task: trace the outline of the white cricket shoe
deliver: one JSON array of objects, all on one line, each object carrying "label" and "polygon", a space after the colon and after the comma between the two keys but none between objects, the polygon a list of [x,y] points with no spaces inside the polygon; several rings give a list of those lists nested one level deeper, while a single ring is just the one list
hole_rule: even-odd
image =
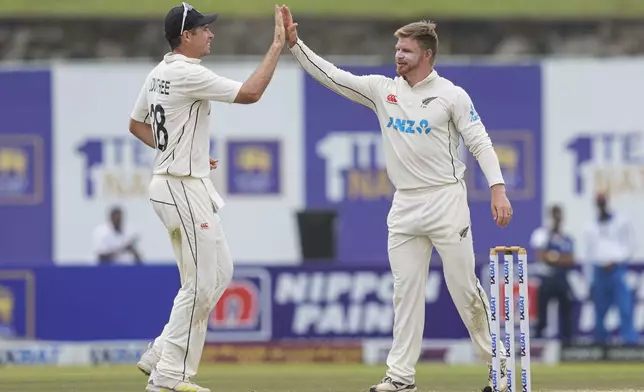
[{"label": "white cricket shoe", "polygon": [[185,381],[172,380],[167,378],[164,378],[158,382],[158,384],[152,381],[149,381],[146,387],[146,392],[211,392],[211,390],[200,386],[194,383],[189,380]]},{"label": "white cricket shoe", "polygon": [[500,372],[498,380],[497,391],[494,391],[492,375],[492,366],[490,363],[488,366],[489,373],[488,374],[488,384],[493,392],[506,392],[508,388],[508,382],[506,364],[507,361],[504,359],[500,359]]},{"label": "white cricket shoe", "polygon": [[394,380],[388,376],[382,379],[378,385],[374,385],[370,388],[370,392],[417,392],[416,384],[405,384]]},{"label": "white cricket shoe", "polygon": [[138,369],[146,375],[149,376],[155,368],[160,359],[160,355],[154,348],[153,343],[150,343],[147,350],[141,357],[137,364]]}]

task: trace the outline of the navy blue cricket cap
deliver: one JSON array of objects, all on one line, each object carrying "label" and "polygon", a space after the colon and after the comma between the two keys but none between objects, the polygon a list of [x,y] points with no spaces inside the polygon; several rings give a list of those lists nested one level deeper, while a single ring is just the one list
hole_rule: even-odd
[{"label": "navy blue cricket cap", "polygon": [[165,20],[165,36],[168,41],[180,36],[182,32],[196,27],[208,25],[214,22],[217,18],[219,14],[210,14],[204,15],[202,14],[190,5],[184,2],[182,5],[172,8],[167,14]]}]

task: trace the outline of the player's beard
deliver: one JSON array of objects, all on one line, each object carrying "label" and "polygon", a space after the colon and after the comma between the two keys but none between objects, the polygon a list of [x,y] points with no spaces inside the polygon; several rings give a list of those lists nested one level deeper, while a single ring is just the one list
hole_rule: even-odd
[{"label": "player's beard", "polygon": [[419,64],[417,63],[397,63],[396,66],[396,70],[399,75],[404,77],[405,76],[409,74],[418,68]]},{"label": "player's beard", "polygon": [[401,56],[396,58],[396,71],[400,76],[404,76],[418,67],[420,55],[413,53],[406,53]]},{"label": "player's beard", "polygon": [[406,75],[409,70],[409,65],[406,63],[397,63],[396,66],[396,71],[398,75],[402,76]]}]

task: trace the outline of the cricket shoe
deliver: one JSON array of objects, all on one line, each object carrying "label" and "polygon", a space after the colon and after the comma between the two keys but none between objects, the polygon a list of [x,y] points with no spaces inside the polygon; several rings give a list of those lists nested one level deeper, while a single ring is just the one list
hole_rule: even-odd
[{"label": "cricket shoe", "polygon": [[370,388],[370,392],[417,392],[416,384],[405,384],[401,382],[395,381],[390,377],[386,376],[381,380],[379,384],[374,385]]},{"label": "cricket shoe", "polygon": [[488,384],[493,392],[506,392],[508,388],[508,382],[506,364],[507,361],[504,359],[500,359],[500,372],[498,379],[497,391],[494,391],[493,383],[492,370],[492,366],[490,363],[488,366],[489,373],[488,374]]},{"label": "cricket shoe", "polygon": [[141,357],[137,364],[138,369],[143,373],[148,376],[152,373],[160,359],[160,356],[154,348],[153,343],[150,343],[147,350]]},{"label": "cricket shoe", "polygon": [[194,383],[189,380],[183,381],[174,380],[163,378],[158,384],[153,381],[149,381],[146,387],[146,392],[211,392],[211,390],[200,386]]}]

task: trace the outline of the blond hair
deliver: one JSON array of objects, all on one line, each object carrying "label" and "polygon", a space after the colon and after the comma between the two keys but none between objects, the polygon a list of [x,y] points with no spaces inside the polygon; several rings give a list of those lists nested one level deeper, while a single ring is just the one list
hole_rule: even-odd
[{"label": "blond hair", "polygon": [[408,24],[398,29],[394,34],[395,37],[400,38],[410,38],[419,42],[420,47],[424,50],[431,50],[432,52],[430,62],[434,62],[438,47],[438,35],[436,31],[436,23],[426,20],[421,20],[421,21]]}]

